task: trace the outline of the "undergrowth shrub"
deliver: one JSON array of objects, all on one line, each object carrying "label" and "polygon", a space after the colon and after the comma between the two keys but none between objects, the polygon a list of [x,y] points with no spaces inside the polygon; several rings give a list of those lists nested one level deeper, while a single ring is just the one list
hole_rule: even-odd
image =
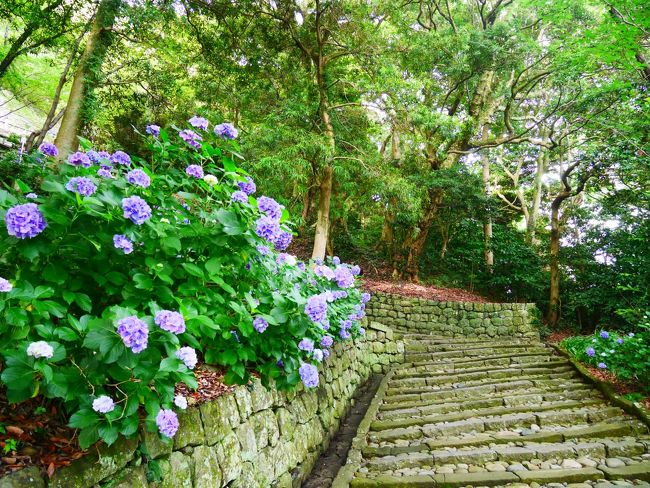
[{"label": "undergrowth shrub", "polygon": [[142,420],[150,431],[157,429],[166,438],[173,436],[179,424],[174,410],[188,406],[185,398],[174,393],[178,383],[197,388],[193,371],[198,359],[226,368],[226,382],[245,384],[255,370],[265,385],[291,390],[301,381],[309,388],[318,385],[318,364],[326,358],[333,342],[364,334],[359,322],[369,296],[360,292],[354,280],[360,269],[331,259],[326,263],[306,264],[283,252],[292,240],[288,213],[271,198],[255,196],[255,182],[234,164],[238,156],[237,132],[229,123],[209,129],[207,120],[195,116],[187,129],[148,127],[145,137],[151,156],[147,161],[120,151],[110,154],[92,150],[87,141],[81,141],[84,151],[71,154],[64,163],[56,159],[57,148],[46,143],[21,163],[39,172],[40,189],[20,180],[0,193],[0,218],[7,228],[0,240],[0,351],[3,369],[1,378],[10,402],[20,402],[37,395],[61,400],[70,418],[69,426],[80,429],[79,444],[85,448],[100,439],[111,445],[119,435],[134,436]]}]

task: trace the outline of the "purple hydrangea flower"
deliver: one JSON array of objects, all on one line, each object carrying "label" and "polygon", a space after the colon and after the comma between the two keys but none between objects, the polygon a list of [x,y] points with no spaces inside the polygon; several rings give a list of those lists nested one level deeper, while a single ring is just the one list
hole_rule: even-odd
[{"label": "purple hydrangea flower", "polygon": [[265,256],[269,254],[270,250],[268,246],[262,245],[257,245],[256,248],[258,252],[260,254]]},{"label": "purple hydrangea flower", "polygon": [[164,436],[170,438],[174,436],[177,431],[179,427],[179,421],[176,413],[171,410],[167,409],[161,409],[158,413],[155,420],[160,433]]},{"label": "purple hydrangea flower", "polygon": [[358,276],[361,272],[361,268],[357,265],[353,265],[355,266],[352,266],[351,271],[354,276]]},{"label": "purple hydrangea flower", "polygon": [[209,121],[205,118],[197,116],[193,116],[188,122],[189,122],[189,124],[196,128],[204,130],[207,130],[209,123]]},{"label": "purple hydrangea flower", "polygon": [[332,259],[333,264],[339,266],[341,262],[339,257],[338,256],[334,256]]},{"label": "purple hydrangea flower", "polygon": [[263,333],[267,328],[268,327],[268,323],[264,318],[257,316],[253,321],[253,326],[255,330],[259,333]]},{"label": "purple hydrangea flower", "polygon": [[203,178],[204,174],[204,171],[202,167],[198,165],[193,164],[186,167],[185,171],[188,176],[191,176],[197,178]]},{"label": "purple hydrangea flower", "polygon": [[607,331],[603,331],[600,333],[600,337],[603,339],[608,339],[609,337],[609,335]]},{"label": "purple hydrangea flower", "polygon": [[141,169],[135,169],[130,171],[126,175],[126,180],[131,184],[145,188],[149,187],[151,183],[150,177]]},{"label": "purple hydrangea flower", "polygon": [[175,354],[177,358],[181,360],[189,369],[194,369],[198,361],[196,351],[192,348],[188,346],[180,348]]},{"label": "purple hydrangea flower", "polygon": [[122,206],[124,213],[124,217],[129,219],[133,222],[138,225],[142,224],[151,217],[151,208],[143,199],[137,196],[133,196],[122,199]]},{"label": "purple hydrangea flower", "polygon": [[299,374],[303,383],[305,387],[310,388],[318,387],[319,381],[318,371],[316,367],[312,365],[307,363],[303,363],[299,369]]},{"label": "purple hydrangea flower", "polygon": [[101,395],[93,401],[92,406],[93,410],[99,413],[105,414],[110,412],[114,410],[115,404],[113,400],[109,397],[105,395]]},{"label": "purple hydrangea flower", "polygon": [[312,356],[316,361],[321,362],[323,359],[324,355],[322,350],[320,349],[314,349],[312,355]]},{"label": "purple hydrangea flower", "polygon": [[111,158],[111,154],[106,151],[99,151],[98,154],[99,159],[102,163],[103,167],[104,165],[108,166],[112,166],[112,164],[110,160]]},{"label": "purple hydrangea flower", "polygon": [[233,140],[238,137],[238,132],[236,128],[232,124],[228,123],[223,123],[215,126],[214,128],[214,132],[216,135],[225,139]]},{"label": "purple hydrangea flower", "polygon": [[123,250],[124,254],[130,254],[133,250],[133,243],[124,235],[114,235],[113,238],[114,248]]},{"label": "purple hydrangea flower", "polygon": [[146,132],[154,137],[158,137],[160,133],[160,126],[155,124],[151,124],[146,126]]},{"label": "purple hydrangea flower", "polygon": [[38,151],[47,156],[53,157],[57,157],[58,155],[58,148],[53,144],[48,142],[44,142],[39,146]]},{"label": "purple hydrangea flower", "polygon": [[243,204],[248,202],[248,195],[244,192],[240,190],[233,192],[231,196],[232,201],[238,202]]},{"label": "purple hydrangea flower", "polygon": [[322,351],[323,353],[323,355],[325,359],[329,357],[330,355],[330,351],[326,349]]},{"label": "purple hydrangea flower", "polygon": [[13,288],[13,286],[7,279],[0,277],[0,292],[6,293],[10,292]]},{"label": "purple hydrangea flower", "polygon": [[110,160],[112,163],[121,165],[128,166],[131,164],[131,160],[130,156],[126,153],[122,151],[116,151],[110,156]]},{"label": "purple hydrangea flower", "polygon": [[48,226],[42,214],[35,203],[25,203],[27,204],[18,205],[11,208],[6,212],[5,221],[7,229],[9,235],[22,239],[35,237],[43,231]]},{"label": "purple hydrangea flower", "polygon": [[26,354],[31,357],[37,358],[44,358],[48,359],[52,358],[54,354],[54,348],[45,341],[37,341],[29,344],[26,350]]},{"label": "purple hydrangea flower", "polygon": [[256,189],[256,185],[253,179],[249,176],[247,176],[246,181],[240,182],[237,183],[237,185],[241,191],[243,191],[248,195],[255,193]]},{"label": "purple hydrangea flower", "polygon": [[190,130],[184,130],[179,132],[179,136],[187,143],[197,149],[201,148],[201,143],[202,137],[198,134]]},{"label": "purple hydrangea flower", "polygon": [[594,348],[590,347],[586,349],[586,354],[590,357],[592,357],[596,355]]},{"label": "purple hydrangea flower", "polygon": [[97,188],[93,181],[88,178],[84,177],[72,177],[68,182],[65,187],[68,191],[75,192],[82,196],[90,196],[94,194]]},{"label": "purple hydrangea flower", "polygon": [[370,301],[371,297],[370,293],[364,292],[361,296],[362,303],[367,303]]},{"label": "purple hydrangea flower", "polygon": [[276,249],[280,251],[283,251],[287,249],[292,241],[293,237],[291,233],[285,231],[281,231],[276,237],[273,242]]},{"label": "purple hydrangea flower", "polygon": [[100,160],[100,156],[98,152],[93,150],[89,150],[86,154],[90,160],[90,161],[94,163],[98,163]]},{"label": "purple hydrangea flower", "polygon": [[275,220],[267,216],[262,216],[257,220],[256,225],[256,234],[260,237],[270,242],[273,242],[280,232],[279,223]]},{"label": "purple hydrangea flower", "polygon": [[381,196],[379,194],[375,194],[370,198],[375,202],[379,202],[381,200]]},{"label": "purple hydrangea flower", "polygon": [[115,177],[113,175],[110,170],[111,169],[109,169],[105,167],[101,167],[97,172],[97,175],[103,178],[111,179]]},{"label": "purple hydrangea flower", "polygon": [[330,325],[329,320],[326,319],[319,323],[319,324],[322,329],[326,331],[327,331],[330,329]]},{"label": "purple hydrangea flower", "polygon": [[307,338],[303,338],[298,344],[298,348],[303,351],[309,352],[313,351],[314,347],[314,342],[311,340]]},{"label": "purple hydrangea flower", "polygon": [[601,362],[598,364],[598,368],[603,369],[607,369],[607,365],[603,362]]},{"label": "purple hydrangea flower", "polygon": [[269,217],[279,221],[282,213],[282,209],[280,205],[272,198],[264,196],[261,196],[257,201],[260,212],[265,213]]},{"label": "purple hydrangea flower", "polygon": [[121,337],[126,347],[131,349],[133,353],[139,353],[145,349],[146,349],[148,342],[148,328],[146,323],[134,316],[129,316],[122,319],[117,322],[118,327],[117,332]]},{"label": "purple hydrangea flower", "polygon": [[616,342],[620,345],[624,343],[624,340],[622,338],[618,338]]},{"label": "purple hydrangea flower", "polygon": [[360,335],[365,336],[366,331],[365,330],[363,327],[359,327],[359,329],[358,330]]},{"label": "purple hydrangea flower", "polygon": [[315,295],[308,298],[307,303],[305,307],[305,312],[310,318],[314,322],[320,322],[326,319],[327,313],[327,302],[324,296],[320,295]]},{"label": "purple hydrangea flower", "polygon": [[327,266],[325,265],[319,265],[314,268],[314,273],[318,276],[323,277],[329,280],[331,280],[335,279],[335,274],[333,270]]},{"label": "purple hydrangea flower", "polygon": [[348,319],[340,321],[340,325],[342,329],[347,330],[351,329],[353,325],[352,321]]},{"label": "purple hydrangea flower", "polygon": [[339,287],[344,288],[351,287],[354,283],[354,277],[348,267],[339,265],[335,268],[334,275],[335,279]]},{"label": "purple hydrangea flower", "polygon": [[306,267],[305,263],[303,262],[299,262],[297,265],[297,266],[301,271],[305,271]]},{"label": "purple hydrangea flower", "polygon": [[320,345],[323,347],[328,348],[332,346],[334,341],[332,336],[326,335],[321,338]]},{"label": "purple hydrangea flower", "polygon": [[75,152],[69,155],[67,161],[69,165],[76,166],[81,166],[87,168],[93,165],[89,157],[84,153],[80,151]]},{"label": "purple hydrangea flower", "polygon": [[350,332],[344,329],[342,329],[339,331],[339,335],[342,339],[346,340],[351,338],[351,336]]},{"label": "purple hydrangea flower", "polygon": [[161,329],[176,334],[180,334],[184,333],[186,328],[183,316],[179,312],[167,310],[163,310],[156,313],[154,321]]}]

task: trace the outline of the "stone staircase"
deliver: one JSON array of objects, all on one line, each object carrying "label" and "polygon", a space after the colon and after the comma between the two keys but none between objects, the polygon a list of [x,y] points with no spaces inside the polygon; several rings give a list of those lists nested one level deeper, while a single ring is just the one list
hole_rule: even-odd
[{"label": "stone staircase", "polygon": [[351,487],[480,487],[484,486],[537,487],[563,487],[650,486],[650,437],[646,424],[605,400],[602,395],[577,372],[568,360],[556,354],[553,349],[533,339],[464,339],[438,338],[424,334],[408,334],[404,337],[405,361],[392,369],[385,378],[365,419],[367,433],[360,430],[361,441],[356,444],[361,457],[351,482]]}]

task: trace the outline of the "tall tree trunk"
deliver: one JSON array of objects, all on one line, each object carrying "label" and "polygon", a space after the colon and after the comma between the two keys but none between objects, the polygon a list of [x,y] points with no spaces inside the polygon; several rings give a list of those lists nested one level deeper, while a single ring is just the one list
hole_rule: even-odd
[{"label": "tall tree trunk", "polygon": [[550,249],[550,287],[549,300],[548,321],[550,328],[556,328],[559,322],[560,314],[560,281],[559,258],[561,231],[560,218],[560,208],[562,203],[570,194],[566,192],[561,192],[553,201],[551,207],[551,224]]},{"label": "tall tree trunk", "polygon": [[541,146],[536,163],[536,171],[534,180],[533,193],[531,208],[527,215],[526,241],[530,243],[536,243],[536,228],[537,222],[540,212],[542,194],[543,178],[547,167],[548,153],[546,149]]},{"label": "tall tree trunk", "polygon": [[[492,239],[493,235],[492,220],[489,209],[483,225],[484,237],[484,259],[486,267],[489,273],[493,273],[494,259],[494,253],[492,247]],[[491,194],[490,179],[490,170],[489,159],[486,153],[481,154],[482,164],[482,174],[486,198],[490,198]]]},{"label": "tall tree trunk", "polygon": [[99,6],[89,34],[84,52],[79,61],[74,77],[63,118],[54,143],[59,148],[59,157],[64,158],[69,154],[77,150],[79,142],[77,138],[82,125],[83,108],[90,93],[98,83],[99,72],[107,50],[112,40],[110,35],[121,0],[102,0]]},{"label": "tall tree trunk", "polygon": [[11,45],[8,51],[0,62],[0,79],[4,76],[10,66],[17,57],[21,54],[23,45],[31,35],[35,29],[35,25],[28,24],[20,35]]}]

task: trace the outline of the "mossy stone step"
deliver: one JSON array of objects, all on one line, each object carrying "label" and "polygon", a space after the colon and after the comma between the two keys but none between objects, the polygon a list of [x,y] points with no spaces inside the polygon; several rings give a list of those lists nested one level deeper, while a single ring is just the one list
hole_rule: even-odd
[{"label": "mossy stone step", "polygon": [[616,468],[610,468],[606,466],[598,466],[605,473],[607,480],[627,480],[632,479],[646,481],[650,481],[650,462],[641,462],[643,463],[632,464],[627,466]]},{"label": "mossy stone step", "polygon": [[541,358],[555,359],[558,356],[550,356],[548,350],[544,349],[530,349],[526,351],[517,353],[501,353],[493,355],[482,356],[456,361],[452,360],[457,358],[434,360],[406,361],[394,368],[397,371],[417,367],[432,367],[440,365],[451,366],[458,368],[462,368],[466,366],[481,364],[488,361],[503,359],[536,358],[542,360]]},{"label": "mossy stone step", "polygon": [[604,478],[603,472],[595,468],[583,468],[581,469],[557,469],[529,471],[518,471],[516,474],[521,481],[525,483],[539,483],[541,484],[557,482],[563,483],[570,482],[574,482],[595,481]]},{"label": "mossy stone step", "polygon": [[412,378],[429,377],[434,374],[453,374],[457,376],[469,375],[479,373],[513,369],[527,369],[531,368],[548,369],[567,366],[572,367],[570,362],[565,359],[559,358],[548,358],[543,361],[533,361],[521,363],[514,362],[509,358],[499,358],[500,363],[475,365],[465,368],[459,368],[452,364],[447,366],[441,367],[434,365],[422,366],[399,370],[393,375],[393,379],[403,379]]},{"label": "mossy stone step", "polygon": [[405,361],[417,361],[418,359],[425,358],[430,361],[437,359],[476,357],[483,357],[498,354],[503,354],[507,352],[539,352],[542,348],[523,346],[500,346],[480,348],[465,350],[462,349],[450,351],[441,351],[435,352],[431,351],[417,352],[411,352],[405,347]]}]

